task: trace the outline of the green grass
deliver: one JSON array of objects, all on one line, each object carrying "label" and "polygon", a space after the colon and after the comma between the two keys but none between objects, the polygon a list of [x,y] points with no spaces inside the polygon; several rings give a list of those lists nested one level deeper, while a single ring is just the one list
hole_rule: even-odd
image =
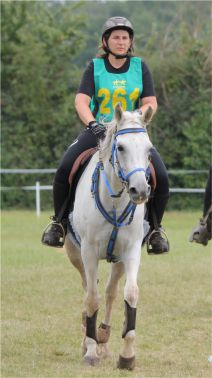
[{"label": "green grass", "polygon": [[[211,354],[210,314],[209,310],[211,302],[211,243],[206,247],[188,242],[188,236],[200,217],[200,213],[168,212],[165,217],[164,225],[169,236],[172,252],[163,256],[148,256],[144,247],[142,258],[142,266],[139,276],[140,295],[137,316],[136,341],[136,369],[132,372],[119,371],[115,367],[122,341],[121,334],[124,317],[123,294],[124,279],[121,281],[119,294],[115,304],[111,322],[112,328],[110,347],[113,354],[112,360],[102,361],[98,367],[93,368],[85,366],[81,363],[81,341],[82,337],[80,325],[83,295],[79,276],[69,262],[65,254],[59,250],[41,246],[40,236],[50,214],[44,213],[38,219],[34,212],[20,211],[3,211],[2,216],[2,343],[2,377],[21,378],[38,378],[122,377],[153,378],[164,377],[211,377],[211,367],[207,357]],[[101,300],[102,307],[99,312],[99,320],[102,321],[104,290],[109,265],[105,262],[101,262],[99,272]]]}]

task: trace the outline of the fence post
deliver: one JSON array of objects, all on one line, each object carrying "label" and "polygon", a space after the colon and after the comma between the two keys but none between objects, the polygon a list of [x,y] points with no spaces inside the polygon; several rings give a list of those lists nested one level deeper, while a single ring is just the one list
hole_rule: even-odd
[{"label": "fence post", "polygon": [[36,182],[36,215],[39,216],[40,216],[40,183],[38,182]]}]

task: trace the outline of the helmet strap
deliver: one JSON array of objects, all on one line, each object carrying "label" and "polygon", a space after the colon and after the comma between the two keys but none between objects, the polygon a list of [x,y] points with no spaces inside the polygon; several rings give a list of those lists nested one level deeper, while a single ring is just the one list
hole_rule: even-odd
[{"label": "helmet strap", "polygon": [[125,54],[119,54],[121,55],[115,54],[109,49],[107,49],[107,52],[114,56],[116,59],[122,59],[126,58],[130,56],[130,51],[129,51]]}]

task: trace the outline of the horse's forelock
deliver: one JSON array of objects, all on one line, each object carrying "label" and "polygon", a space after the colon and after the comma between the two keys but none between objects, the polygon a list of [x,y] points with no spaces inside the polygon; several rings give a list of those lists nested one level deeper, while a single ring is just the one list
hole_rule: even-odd
[{"label": "horse's forelock", "polygon": [[122,120],[120,124],[120,129],[125,128],[135,127],[136,125],[139,127],[145,127],[145,125],[142,121],[142,118],[141,113],[137,112],[139,111],[130,112],[126,111],[123,115],[124,115]]}]

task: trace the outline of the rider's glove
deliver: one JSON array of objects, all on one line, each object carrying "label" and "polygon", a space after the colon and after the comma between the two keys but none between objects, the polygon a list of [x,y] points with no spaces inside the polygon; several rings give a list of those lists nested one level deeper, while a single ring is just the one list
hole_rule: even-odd
[{"label": "rider's glove", "polygon": [[104,139],[106,131],[106,127],[102,124],[97,122],[98,121],[91,121],[90,123],[89,121],[88,127],[92,132],[98,139]]}]

